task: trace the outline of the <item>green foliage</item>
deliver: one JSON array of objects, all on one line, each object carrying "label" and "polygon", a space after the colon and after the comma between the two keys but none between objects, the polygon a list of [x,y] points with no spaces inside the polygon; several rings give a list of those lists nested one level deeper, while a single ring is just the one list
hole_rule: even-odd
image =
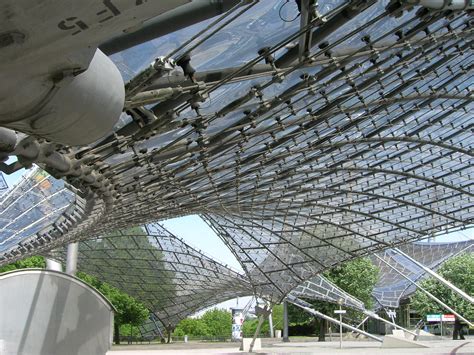
[{"label": "green foliage", "polygon": [[374,287],[376,285],[378,278],[378,268],[373,264],[369,258],[358,258],[330,269],[323,274],[327,279],[335,284],[343,290],[361,301],[365,304],[366,308],[371,308],[373,300],[371,295]]},{"label": "green foliage", "polygon": [[172,334],[176,336],[182,336],[187,335],[191,336],[216,337],[231,337],[232,321],[231,312],[221,309],[210,309],[203,314],[200,318],[187,318],[179,322]]},{"label": "green foliage", "polygon": [[232,317],[231,312],[221,309],[212,309],[207,311],[202,315],[201,319],[205,324],[209,330],[209,334],[212,336],[223,336],[230,335],[232,330]]},{"label": "green foliage", "polygon": [[118,324],[130,324],[133,326],[138,326],[148,319],[149,313],[148,309],[134,298],[114,287],[106,283],[102,282],[93,276],[79,271],[76,276],[95,288],[100,292],[113,304],[116,309],[114,320]]},{"label": "green foliage", "polygon": [[45,268],[46,264],[44,257],[40,256],[33,256],[1,267],[0,268],[0,273],[11,271],[18,269],[31,268]]},{"label": "green foliage", "polygon": [[[439,268],[438,273],[453,284],[468,294],[474,294],[474,253],[466,253],[452,258],[447,261]],[[433,278],[428,278],[420,282],[421,286],[462,315],[468,319],[474,319],[474,307],[473,305]],[[415,310],[421,315],[425,315],[429,313],[444,313],[448,312],[419,289],[411,298],[411,308]]]},{"label": "green foliage", "polygon": [[[148,236],[142,227],[134,227],[110,233],[103,238],[99,238],[88,241],[89,247],[94,250],[94,258],[107,260],[111,258],[114,259],[114,266],[103,266],[101,271],[104,275],[116,273],[116,268],[126,269],[132,266],[140,267],[140,274],[144,279],[169,280],[160,284],[158,290],[161,296],[154,300],[152,305],[145,302],[146,305],[157,309],[161,309],[168,306],[168,300],[173,299],[176,294],[176,286],[171,280],[175,279],[174,272],[167,267],[164,263],[163,252],[157,248],[155,238]],[[147,298],[147,291],[138,289],[131,292],[131,296],[143,299]],[[153,267],[144,260],[153,260]],[[120,284],[111,284],[114,286],[120,286]]]},{"label": "green foliage", "polygon": [[[104,282],[91,275],[79,271],[76,276],[100,292],[113,304],[116,309],[114,317],[114,336],[116,345],[120,343],[119,333],[130,335],[132,334],[133,326],[139,326],[148,319],[149,315],[148,309],[134,298],[114,287]],[[124,328],[127,328],[126,333],[123,333]]]},{"label": "green foliage", "polygon": [[272,316],[274,329],[283,329],[283,305],[275,305],[272,310]]},{"label": "green foliage", "polygon": [[119,326],[119,333],[124,336],[131,336],[135,335],[140,334],[138,330],[134,328],[131,324],[123,324]]},{"label": "green foliage", "polygon": [[[278,329],[283,330],[283,305],[275,305],[272,309],[272,314],[273,326],[275,330]],[[258,318],[254,319],[247,319],[243,324],[243,331],[244,337],[253,337],[255,331],[258,324]],[[270,328],[268,319],[265,319],[260,330],[260,334],[265,335],[270,335]]]},{"label": "green foliage", "polygon": [[[258,318],[255,319],[245,320],[242,329],[244,338],[245,337],[253,337],[254,334],[258,324]],[[264,335],[265,334],[269,334],[269,325],[268,320],[265,320],[262,325],[261,329],[260,330],[260,334]]]},{"label": "green foliage", "polygon": [[[367,308],[371,308],[372,304],[372,299],[371,294],[378,279],[378,268],[371,262],[369,258],[358,258],[339,265],[323,273],[325,277],[343,290],[350,294],[364,303]],[[316,319],[312,316],[298,307],[289,304],[288,311],[290,324],[294,325],[299,324],[312,324],[316,327]],[[335,309],[339,307],[337,304],[327,302],[306,300],[311,303],[316,310],[328,315],[332,315]],[[361,318],[360,312],[348,310],[348,316],[356,319]]]},{"label": "green foliage", "polygon": [[173,332],[174,335],[178,336],[182,336],[186,335],[191,336],[211,336],[210,331],[206,323],[202,319],[198,318],[187,318],[180,321]]},{"label": "green foliage", "polygon": [[[176,336],[182,336],[187,335],[191,336],[216,337],[231,337],[232,321],[232,317],[231,312],[221,309],[210,309],[203,314],[200,318],[188,318],[181,321],[176,327],[173,333]],[[273,309],[273,321],[275,329],[282,329],[283,321],[283,310],[282,305],[276,305]],[[259,319],[254,319],[252,320],[246,320],[243,324],[243,330],[244,336],[253,336]],[[261,334],[269,334],[269,323],[266,319],[261,328]]]}]

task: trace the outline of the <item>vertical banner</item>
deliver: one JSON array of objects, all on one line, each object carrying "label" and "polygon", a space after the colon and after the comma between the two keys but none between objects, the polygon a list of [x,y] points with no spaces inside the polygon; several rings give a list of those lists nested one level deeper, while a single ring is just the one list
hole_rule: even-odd
[{"label": "vertical banner", "polygon": [[244,320],[243,309],[237,308],[232,308],[232,341],[240,341],[243,337],[243,328],[242,330]]}]

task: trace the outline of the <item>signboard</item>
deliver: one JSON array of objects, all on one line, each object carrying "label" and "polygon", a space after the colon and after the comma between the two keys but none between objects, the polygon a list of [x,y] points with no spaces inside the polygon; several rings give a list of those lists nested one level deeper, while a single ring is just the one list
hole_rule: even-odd
[{"label": "signboard", "polygon": [[335,310],[334,313],[337,314],[345,314],[346,312],[346,310]]},{"label": "signboard", "polygon": [[455,315],[453,314],[443,314],[441,318],[442,321],[445,322],[454,322],[455,320]]},{"label": "signboard", "polygon": [[243,338],[243,333],[242,328],[244,320],[243,310],[242,309],[232,308],[232,341],[239,341]]},{"label": "signboard", "polygon": [[427,314],[426,319],[427,317],[427,322],[440,322],[441,320],[441,314]]}]

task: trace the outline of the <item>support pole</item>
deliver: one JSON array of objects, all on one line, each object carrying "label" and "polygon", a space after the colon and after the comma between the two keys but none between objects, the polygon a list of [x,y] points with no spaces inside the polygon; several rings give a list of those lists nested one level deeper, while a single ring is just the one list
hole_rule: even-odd
[{"label": "support pole", "polygon": [[[343,332],[342,331],[342,313],[339,313],[339,327],[340,337],[340,341],[339,348],[342,349]],[[339,304],[339,311],[342,311],[342,304]]]},{"label": "support pole", "polygon": [[285,342],[289,342],[288,327],[288,304],[286,300],[284,301],[283,302],[283,336],[282,341]]},{"label": "support pole", "polygon": [[357,329],[361,329],[359,328],[371,317],[367,316],[356,326]]},{"label": "support pole", "polygon": [[144,22],[142,26],[134,31],[128,32],[111,39],[106,42],[101,44],[99,47],[106,55],[110,55],[151,40],[203,21],[223,13],[239,2],[237,0],[215,1],[207,0],[205,1],[194,1],[164,13]]},{"label": "support pole", "polygon": [[55,260],[46,258],[46,269],[49,270],[59,271],[62,272],[62,267],[61,263]]},{"label": "support pole", "polygon": [[[312,31],[307,31],[300,36],[299,41],[299,47],[298,45],[299,50],[298,52],[299,62],[302,62],[309,53],[309,44],[311,41],[311,37]],[[310,8],[310,0],[301,0],[300,24],[300,30],[306,26],[311,22],[312,18]]]},{"label": "support pole", "polygon": [[150,318],[152,321],[154,325],[156,330],[160,336],[161,340],[164,340],[165,338],[159,326],[158,325],[154,316],[151,316]]},{"label": "support pole", "polygon": [[167,327],[166,326],[167,334],[167,342],[168,344],[171,343],[171,336],[173,329],[173,328],[170,323],[169,323]]},{"label": "support pole", "polygon": [[75,276],[75,275],[77,271],[77,267],[78,253],[79,243],[75,242],[77,243],[70,243],[68,246],[67,250],[66,269],[66,273],[70,275]]},{"label": "support pole", "polygon": [[260,330],[265,318],[265,315],[263,311],[262,313],[259,317],[259,320],[251,343],[249,347],[249,352],[250,354],[253,350],[256,339],[258,336],[260,332]]},{"label": "support pole", "polygon": [[373,254],[373,255],[400,275],[414,285],[423,292],[430,298],[436,302],[444,308],[458,317],[472,327],[474,324],[472,323],[450,307],[436,297],[427,290],[421,286],[416,282],[412,280],[381,257],[376,254]]},{"label": "support pole", "polygon": [[270,312],[268,316],[269,325],[270,337],[270,338],[274,338],[274,333],[273,322],[272,313]]},{"label": "support pole", "polygon": [[419,262],[397,248],[393,249],[399,254],[401,255],[416,265],[421,268],[430,275],[456,293],[463,298],[469,302],[474,304],[474,298],[466,293],[462,290],[457,287],[447,280],[442,277],[438,274],[429,268],[425,266]]}]

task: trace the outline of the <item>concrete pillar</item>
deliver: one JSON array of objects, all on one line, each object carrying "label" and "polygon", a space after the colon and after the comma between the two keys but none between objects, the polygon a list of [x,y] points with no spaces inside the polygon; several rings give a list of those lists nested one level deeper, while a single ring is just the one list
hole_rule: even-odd
[{"label": "concrete pillar", "polygon": [[68,245],[67,252],[66,269],[66,273],[70,275],[75,276],[77,269],[78,251],[79,243],[75,242],[77,243],[71,243]]},{"label": "concrete pillar", "polygon": [[282,341],[284,342],[288,342],[290,341],[288,335],[288,305],[286,300],[284,301],[283,302],[283,336]]}]

